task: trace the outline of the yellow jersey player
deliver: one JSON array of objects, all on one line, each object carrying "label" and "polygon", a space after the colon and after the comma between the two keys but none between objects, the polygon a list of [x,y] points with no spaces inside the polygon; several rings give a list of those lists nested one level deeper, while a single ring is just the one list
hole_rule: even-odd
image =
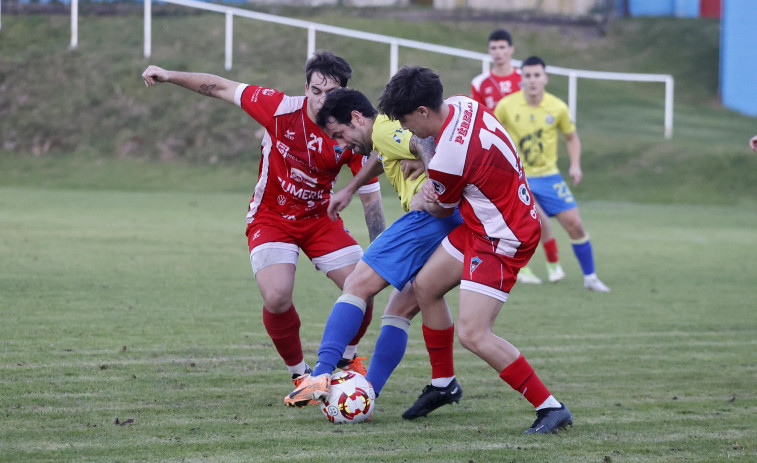
[{"label": "yellow jersey player", "polygon": [[[514,139],[533,195],[547,218],[555,217],[570,236],[573,249],[584,275],[584,288],[605,293],[611,289],[601,282],[596,275],[592,248],[589,236],[583,227],[574,196],[560,173],[557,165],[558,147],[558,130],[564,134],[570,159],[569,174],[575,186],[579,184],[583,176],[581,168],[581,144],[575,126],[570,119],[567,105],[561,100],[544,90],[548,80],[544,60],[533,56],[524,61],[521,68],[522,90],[501,99],[493,112]],[[553,239],[542,234],[542,246],[546,239]],[[549,249],[545,246],[549,269]]]}]

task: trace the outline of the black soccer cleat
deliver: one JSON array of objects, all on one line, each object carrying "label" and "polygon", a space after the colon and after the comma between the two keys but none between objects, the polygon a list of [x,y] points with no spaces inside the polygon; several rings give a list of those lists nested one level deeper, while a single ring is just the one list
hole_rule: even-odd
[{"label": "black soccer cleat", "polygon": [[411,420],[425,416],[429,413],[444,405],[454,403],[458,403],[462,395],[462,389],[456,379],[453,379],[451,383],[445,388],[441,388],[430,385],[426,386],[416,402],[401,415],[405,420]]},{"label": "black soccer cleat", "polygon": [[537,418],[529,429],[524,432],[525,434],[542,433],[540,434],[555,433],[568,426],[573,424],[573,419],[572,414],[568,408],[561,403],[559,408],[545,408],[537,411]]}]

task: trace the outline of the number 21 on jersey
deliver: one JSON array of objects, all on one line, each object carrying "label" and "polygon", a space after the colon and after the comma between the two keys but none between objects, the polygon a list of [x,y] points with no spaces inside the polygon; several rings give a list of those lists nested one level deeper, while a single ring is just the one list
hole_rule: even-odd
[{"label": "number 21 on jersey", "polygon": [[[316,151],[321,154],[322,146],[322,137],[318,137],[314,134],[310,132],[310,139],[307,144],[307,149],[310,150]],[[317,144],[317,149],[316,147]]]}]

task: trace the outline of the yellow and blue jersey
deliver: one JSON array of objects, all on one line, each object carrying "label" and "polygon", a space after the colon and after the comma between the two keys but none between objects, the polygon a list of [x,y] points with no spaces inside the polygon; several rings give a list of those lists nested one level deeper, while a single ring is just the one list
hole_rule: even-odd
[{"label": "yellow and blue jersey", "polygon": [[417,179],[411,181],[404,178],[400,161],[404,159],[418,159],[410,151],[410,140],[413,133],[402,129],[399,122],[391,120],[386,116],[381,114],[376,117],[373,127],[372,139],[373,143],[373,149],[379,153],[384,170],[386,176],[399,195],[404,211],[409,211],[411,200],[415,193],[420,190],[426,179],[425,173],[420,175]]},{"label": "yellow and blue jersey", "polygon": [[565,134],[574,132],[576,128],[570,117],[567,105],[560,99],[549,93],[545,92],[539,105],[535,107],[528,104],[522,90],[507,96],[499,101],[493,112],[516,143],[517,147],[527,177],[539,177],[559,173],[557,164],[558,148],[558,130]]}]

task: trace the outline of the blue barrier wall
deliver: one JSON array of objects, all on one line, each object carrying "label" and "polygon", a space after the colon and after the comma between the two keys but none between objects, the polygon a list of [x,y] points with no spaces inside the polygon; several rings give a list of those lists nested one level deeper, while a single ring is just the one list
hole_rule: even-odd
[{"label": "blue barrier wall", "polygon": [[700,13],[700,0],[676,0],[674,3],[674,15],[677,17],[682,17],[694,18],[699,17]]},{"label": "blue barrier wall", "polygon": [[757,30],[755,26],[757,22],[757,8],[754,0],[724,0],[723,5],[721,23],[720,72],[720,88],[723,105],[729,108],[751,116],[757,116]]},{"label": "blue barrier wall", "polygon": [[[630,16],[659,16],[694,17],[699,17],[700,11],[700,0],[628,0],[628,7]],[[623,15],[623,0],[615,0],[615,4],[616,10],[619,15]]]}]

